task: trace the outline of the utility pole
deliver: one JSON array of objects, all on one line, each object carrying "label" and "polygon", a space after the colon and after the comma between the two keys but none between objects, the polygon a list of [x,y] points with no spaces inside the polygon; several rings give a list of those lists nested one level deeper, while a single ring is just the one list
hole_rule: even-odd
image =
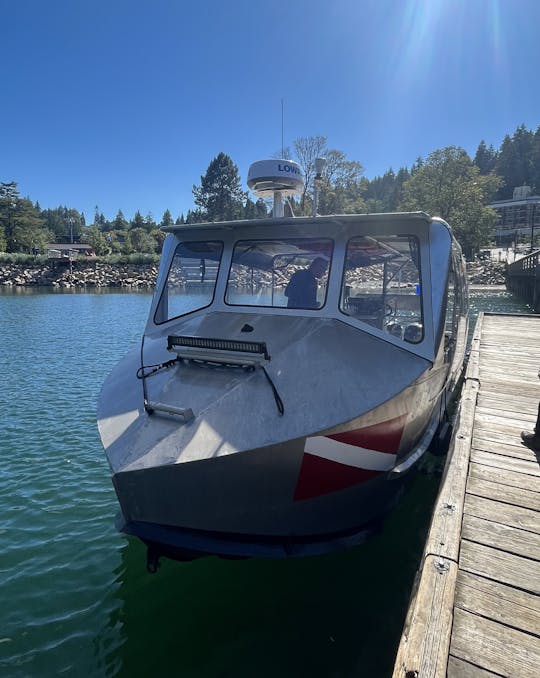
[{"label": "utility pole", "polygon": [[[73,244],[73,219],[74,218],[70,217],[68,219],[70,227],[70,242],[72,246]],[[70,275],[72,275],[73,271],[72,263],[73,261],[73,249],[71,249],[69,253],[69,257]]]}]

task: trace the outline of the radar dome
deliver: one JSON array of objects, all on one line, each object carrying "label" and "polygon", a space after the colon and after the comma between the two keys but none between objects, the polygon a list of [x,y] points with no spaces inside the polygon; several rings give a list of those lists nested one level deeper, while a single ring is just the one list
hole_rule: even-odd
[{"label": "radar dome", "polygon": [[281,159],[274,159],[270,160],[263,160],[252,163],[248,172],[247,185],[258,197],[269,198],[273,196],[275,192],[280,192],[283,197],[301,194],[304,188],[305,180],[304,174],[300,165],[294,161]]}]

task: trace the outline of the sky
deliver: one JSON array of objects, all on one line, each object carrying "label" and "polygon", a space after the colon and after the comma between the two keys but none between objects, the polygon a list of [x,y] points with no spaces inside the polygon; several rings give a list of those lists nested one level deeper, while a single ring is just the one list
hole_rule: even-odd
[{"label": "sky", "polygon": [[96,206],[111,220],[120,208],[128,219],[138,210],[159,220],[166,208],[175,217],[193,207],[192,186],[199,183],[213,157],[224,151],[237,164],[244,187],[250,162],[274,156],[281,149],[283,100],[283,134],[285,147],[301,136],[325,135],[329,146],[344,152],[347,158],[361,162],[367,179],[382,174],[389,168],[409,167],[418,158],[449,145],[463,146],[473,157],[480,140],[496,147],[521,124],[534,131],[540,124],[540,90],[538,78],[540,61],[540,2],[536,0],[298,0],[274,3],[250,0],[0,0],[0,182],[16,181],[21,195],[39,202],[42,209],[65,205],[83,212],[91,224]]}]

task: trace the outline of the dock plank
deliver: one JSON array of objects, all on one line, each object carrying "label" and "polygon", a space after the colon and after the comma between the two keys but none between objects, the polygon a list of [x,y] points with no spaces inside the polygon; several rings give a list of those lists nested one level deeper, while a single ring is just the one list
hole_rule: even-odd
[{"label": "dock plank", "polygon": [[[536,511],[540,511],[540,493],[526,489],[521,487],[517,488],[469,475],[466,489],[468,494],[487,498],[496,501],[522,507]],[[536,517],[540,523],[540,514]]]},{"label": "dock plank", "polygon": [[456,657],[450,655],[447,670],[447,678],[486,678],[495,677],[500,678],[498,674],[488,671]]},{"label": "dock plank", "polygon": [[526,390],[532,398],[540,397],[540,387],[538,383],[539,380],[534,381],[532,380],[528,381],[526,385],[520,380],[513,382],[503,378],[497,380],[489,379],[484,376],[482,383],[482,392],[488,395],[495,393],[501,393],[501,391],[510,398],[515,395],[521,395]]},{"label": "dock plank", "polygon": [[526,590],[536,595],[540,595],[540,563],[530,559],[500,551],[494,548],[468,541],[463,539],[460,555],[459,568],[468,572],[489,578],[505,584]]},{"label": "dock plank", "polygon": [[490,466],[486,466],[482,464],[471,462],[469,468],[469,478],[477,478],[497,483],[503,486],[507,486],[515,488],[522,488],[528,491],[540,493],[540,477],[533,476],[512,471],[505,470]]},{"label": "dock plank", "polygon": [[511,553],[540,561],[540,534],[522,530],[490,520],[483,519],[472,515],[464,514],[462,530],[462,538],[471,541],[489,546]]},{"label": "dock plank", "polygon": [[511,505],[481,497],[475,495],[467,494],[465,498],[464,513],[470,515],[487,520],[495,521],[501,524],[538,534],[540,531],[540,517],[537,511],[530,510],[526,508]]},{"label": "dock plank", "polygon": [[459,570],[456,583],[455,606],[478,615],[534,635],[538,634],[540,630],[540,597],[506,585],[463,571]]},{"label": "dock plank", "polygon": [[506,393],[495,392],[493,393],[486,393],[483,389],[477,400],[477,406],[480,411],[505,412],[510,409],[516,412],[534,412],[538,405],[538,398],[532,394],[514,394],[510,400]]},{"label": "dock plank", "polygon": [[529,413],[523,413],[520,408],[509,408],[507,403],[506,407],[501,407],[500,409],[496,409],[492,406],[488,408],[477,405],[477,410],[476,419],[478,423],[493,422],[507,425],[513,427],[517,425],[520,429],[526,428],[531,430],[536,422],[536,413],[532,407]]},{"label": "dock plank", "polygon": [[540,477],[540,467],[538,462],[512,458],[502,455],[471,449],[471,461],[498,468],[536,477]]},{"label": "dock plank", "polygon": [[510,440],[502,434],[487,432],[475,432],[472,441],[472,448],[476,450],[518,458],[533,462],[539,463],[537,453],[524,445],[516,438]]},{"label": "dock plank", "polygon": [[537,678],[540,664],[540,649],[537,639],[528,634],[476,615],[456,607],[454,614],[454,625],[450,650],[451,654],[470,663],[482,664],[481,668],[495,673],[501,676],[513,676],[521,678]]},{"label": "dock plank", "polygon": [[475,419],[475,428],[488,428],[493,427],[504,432],[508,431],[511,435],[517,432],[517,436],[519,441],[519,432],[524,429],[532,428],[531,424],[536,423],[536,415],[532,414],[526,415],[519,415],[514,412],[506,412],[503,417],[502,413],[490,414],[484,411],[478,410]]}]

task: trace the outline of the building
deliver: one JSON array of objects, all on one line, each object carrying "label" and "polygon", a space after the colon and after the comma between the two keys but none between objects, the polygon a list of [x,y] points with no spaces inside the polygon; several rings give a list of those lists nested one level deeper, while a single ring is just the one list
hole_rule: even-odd
[{"label": "building", "polygon": [[79,255],[84,256],[96,256],[93,249],[89,244],[72,243],[68,244],[64,243],[51,243],[47,245],[47,254],[48,258],[72,260],[77,258]]},{"label": "building", "polygon": [[497,214],[497,221],[494,227],[493,235],[497,245],[506,247],[519,242],[531,245],[540,235],[540,196],[531,195],[531,189],[528,185],[514,188],[512,200],[496,201],[489,205]]}]

